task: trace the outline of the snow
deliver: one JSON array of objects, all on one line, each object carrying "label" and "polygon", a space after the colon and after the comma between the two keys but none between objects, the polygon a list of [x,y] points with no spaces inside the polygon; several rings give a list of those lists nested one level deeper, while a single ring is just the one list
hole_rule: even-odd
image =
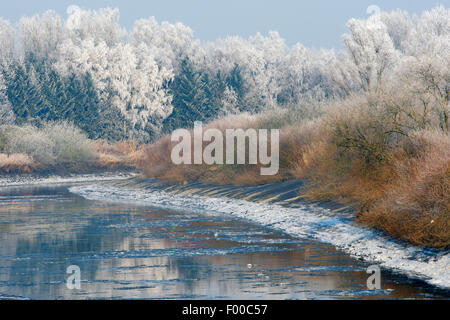
[{"label": "snow", "polygon": [[64,176],[55,175],[45,176],[32,176],[28,175],[6,176],[0,176],[0,188],[3,187],[24,186],[31,185],[54,184],[77,183],[83,182],[106,181],[115,180],[134,177],[137,173],[125,172],[116,172],[112,173],[110,172],[106,172],[101,174],[97,173],[87,174],[75,174]]}]

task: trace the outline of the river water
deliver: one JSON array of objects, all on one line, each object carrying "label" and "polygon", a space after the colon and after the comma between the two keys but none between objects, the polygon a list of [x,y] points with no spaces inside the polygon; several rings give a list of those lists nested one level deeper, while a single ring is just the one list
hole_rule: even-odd
[{"label": "river water", "polygon": [[[449,298],[448,292],[397,273],[382,269],[380,290],[368,290],[366,284],[368,263],[353,258],[330,245],[308,238],[297,238],[278,230],[237,217],[210,212],[181,212],[139,204],[89,200],[69,191],[70,183],[55,186],[49,185],[4,187],[0,188],[0,299],[231,299],[348,299]],[[72,265],[79,266],[81,278],[80,289],[69,289],[67,268]]]}]

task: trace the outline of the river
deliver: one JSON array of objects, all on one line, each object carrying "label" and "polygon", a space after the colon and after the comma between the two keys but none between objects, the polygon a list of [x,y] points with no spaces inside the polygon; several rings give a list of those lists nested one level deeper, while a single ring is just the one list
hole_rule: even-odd
[{"label": "river", "polygon": [[[360,299],[449,298],[449,292],[399,273],[382,269],[380,290],[369,290],[366,285],[368,263],[353,257],[329,244],[307,237],[296,237],[280,230],[236,216],[211,211],[179,210],[159,208],[139,202],[124,202],[87,199],[73,192],[74,183],[0,187],[0,299]],[[72,265],[79,266],[81,279],[80,289],[69,289],[67,268]],[[85,184],[77,182],[75,188],[83,188]]]}]

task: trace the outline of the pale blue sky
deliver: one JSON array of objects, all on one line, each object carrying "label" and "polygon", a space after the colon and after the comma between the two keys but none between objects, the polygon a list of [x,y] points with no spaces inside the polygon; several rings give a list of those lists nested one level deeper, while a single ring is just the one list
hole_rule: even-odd
[{"label": "pale blue sky", "polygon": [[84,8],[95,9],[103,7],[119,7],[121,14],[120,23],[130,30],[135,20],[155,16],[158,21],[181,22],[191,27],[195,32],[196,37],[206,41],[229,35],[240,35],[246,37],[257,32],[266,33],[270,30],[277,30],[289,45],[299,42],[310,47],[341,48],[341,36],[346,30],[345,25],[347,20],[352,17],[367,17],[366,8],[370,5],[378,5],[382,10],[389,11],[399,8],[417,14],[441,4],[448,8],[450,4],[450,0],[303,0],[167,0],[64,0],[2,0],[0,6],[0,16],[8,19],[12,22],[17,22],[21,16],[39,13],[52,9],[65,16],[67,7],[73,4]]}]

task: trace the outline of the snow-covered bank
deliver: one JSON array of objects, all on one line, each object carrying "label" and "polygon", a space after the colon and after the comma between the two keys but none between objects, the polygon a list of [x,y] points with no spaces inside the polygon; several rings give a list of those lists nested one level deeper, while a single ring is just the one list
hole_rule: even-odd
[{"label": "snow-covered bank", "polygon": [[450,289],[450,253],[423,249],[397,242],[370,229],[362,227],[354,223],[350,215],[343,213],[337,214],[331,210],[312,204],[299,204],[289,207],[276,203],[264,203],[226,197],[216,197],[196,195],[187,193],[182,194],[177,191],[159,190],[149,187],[145,188],[119,187],[99,184],[72,186],[69,190],[88,199],[125,202],[181,211],[200,212],[211,212],[237,216],[274,228],[281,230],[296,237],[310,238],[332,244],[356,258],[375,263],[387,268],[427,282],[442,288]]},{"label": "snow-covered bank", "polygon": [[129,178],[136,176],[136,173],[130,172],[104,172],[102,173],[80,174],[72,174],[64,176],[56,175],[41,176],[39,175],[22,175],[0,176],[0,187],[21,186],[29,185],[54,184],[76,183],[85,182],[91,182],[108,181]]}]

